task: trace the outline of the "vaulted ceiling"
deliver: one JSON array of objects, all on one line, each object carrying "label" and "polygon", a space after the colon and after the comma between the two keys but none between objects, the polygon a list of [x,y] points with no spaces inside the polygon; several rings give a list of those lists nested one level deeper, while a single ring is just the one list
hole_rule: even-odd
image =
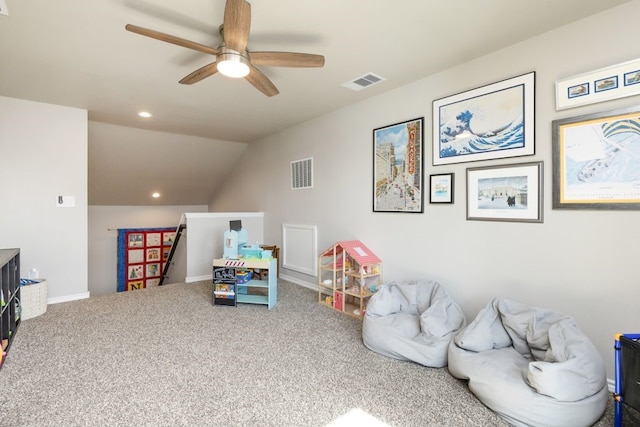
[{"label": "vaulted ceiling", "polygon": [[[326,58],[323,68],[293,68],[259,67],[281,92],[273,98],[264,95],[243,79],[233,79],[217,74],[192,85],[181,85],[178,81],[195,70],[215,60],[214,56],[125,31],[125,24],[135,24],[216,48],[220,42],[219,28],[223,20],[226,0],[61,0],[1,0],[10,15],[0,15],[0,95],[86,109],[90,120],[89,204],[144,204],[137,193],[127,198],[125,192],[140,184],[126,163],[109,164],[107,173],[93,173],[105,160],[117,156],[106,151],[133,149],[142,136],[137,129],[127,133],[122,126],[171,133],[155,145],[155,165],[173,173],[154,178],[158,181],[180,175],[212,184],[203,190],[192,188],[192,196],[166,198],[162,204],[207,204],[220,177],[211,175],[209,168],[183,169],[203,160],[197,149],[177,150],[183,139],[178,135],[191,135],[194,148],[212,138],[216,150],[224,148],[230,157],[241,155],[244,145],[288,127],[436,73],[456,65],[622,3],[629,0],[521,0],[401,0],[393,2],[386,0],[264,0],[251,2],[251,27],[248,45],[249,51],[287,51],[320,54]],[[385,77],[385,81],[362,91],[352,91],[341,85],[370,72]],[[143,109],[154,115],[146,120],[136,115]],[[108,186],[104,181],[110,174],[115,181]]]}]

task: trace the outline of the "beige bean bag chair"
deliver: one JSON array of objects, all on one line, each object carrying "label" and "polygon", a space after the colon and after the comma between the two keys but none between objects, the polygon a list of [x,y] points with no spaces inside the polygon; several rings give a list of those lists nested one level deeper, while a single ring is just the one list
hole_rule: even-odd
[{"label": "beige bean bag chair", "polygon": [[363,321],[363,342],[370,349],[383,355],[397,359],[412,361],[430,367],[443,367],[447,365],[447,352],[448,346],[454,335],[465,323],[465,318],[461,309],[446,293],[443,287],[437,281],[423,280],[398,283],[392,282],[384,285],[370,298]]},{"label": "beige bean bag chair", "polygon": [[468,381],[469,389],[487,406],[508,422],[516,426],[565,427],[592,426],[605,411],[609,394],[606,382],[606,374],[604,362],[592,343],[571,317],[545,309],[526,306],[510,300],[494,299],[484,308],[470,324],[457,333],[449,347],[449,371],[454,376]]}]

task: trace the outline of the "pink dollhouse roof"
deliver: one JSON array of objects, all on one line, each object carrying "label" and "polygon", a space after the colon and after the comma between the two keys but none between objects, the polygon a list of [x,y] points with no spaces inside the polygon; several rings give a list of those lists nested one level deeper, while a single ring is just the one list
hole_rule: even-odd
[{"label": "pink dollhouse roof", "polygon": [[339,242],[336,244],[340,246],[360,265],[369,265],[374,264],[381,263],[381,260],[367,247],[361,242],[357,240],[348,241]]}]

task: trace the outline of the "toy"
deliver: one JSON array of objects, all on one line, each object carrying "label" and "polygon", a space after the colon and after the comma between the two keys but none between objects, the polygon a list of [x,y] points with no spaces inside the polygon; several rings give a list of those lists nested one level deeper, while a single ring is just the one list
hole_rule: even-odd
[{"label": "toy", "polygon": [[248,270],[241,270],[243,271],[238,271],[236,274],[236,283],[239,284],[244,284],[248,282],[252,279],[252,272]]},{"label": "toy", "polygon": [[228,259],[239,259],[239,249],[245,245],[248,239],[246,230],[242,229],[241,220],[230,220],[230,229],[224,232],[224,251],[223,258]]},{"label": "toy", "polygon": [[246,258],[254,258],[261,259],[262,253],[263,252],[261,247],[256,243],[255,243],[250,246],[245,245],[245,246],[240,247],[239,250],[241,257]]},{"label": "toy", "polygon": [[[382,261],[374,254],[361,241],[353,240],[338,242],[321,253],[318,258],[318,302],[330,306],[334,309],[358,318],[363,318],[365,311],[365,307],[369,298],[373,295],[375,290],[382,285]],[[327,296],[333,296],[333,305],[326,304]]]},{"label": "toy", "polygon": [[337,310],[343,310],[343,304],[344,300],[343,297],[343,293],[339,291],[335,291],[334,296],[334,302],[335,300],[334,308]]}]

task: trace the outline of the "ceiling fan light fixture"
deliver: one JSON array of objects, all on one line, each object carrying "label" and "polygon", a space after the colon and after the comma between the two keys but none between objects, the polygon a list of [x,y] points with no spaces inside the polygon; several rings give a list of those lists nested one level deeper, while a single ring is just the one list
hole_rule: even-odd
[{"label": "ceiling fan light fixture", "polygon": [[246,76],[250,73],[249,62],[244,56],[237,52],[230,49],[223,48],[223,51],[217,57],[216,62],[218,71],[223,75],[234,78],[241,78]]},{"label": "ceiling fan light fixture", "polygon": [[249,55],[247,48],[251,24],[251,3],[246,0],[225,0],[224,19],[219,28],[221,40],[217,48],[205,45],[157,31],[129,24],[125,25],[125,30],[161,41],[215,56],[217,61],[206,64],[179,80],[180,84],[190,85],[216,74],[220,74],[234,78],[240,78],[245,77],[250,84],[266,96],[271,97],[279,93],[278,89],[257,66],[289,67],[298,68],[324,67],[324,56],[320,55],[292,52],[267,51],[253,52]]}]

